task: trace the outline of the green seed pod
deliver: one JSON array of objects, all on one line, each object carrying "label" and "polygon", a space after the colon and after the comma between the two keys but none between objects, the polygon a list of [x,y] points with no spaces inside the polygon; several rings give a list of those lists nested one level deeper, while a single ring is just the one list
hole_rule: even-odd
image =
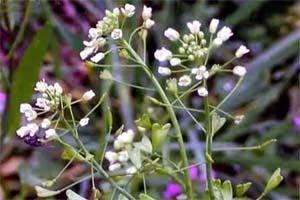
[{"label": "green seed pod", "polygon": [[201,42],[202,45],[206,45],[207,41],[204,39],[202,39]]},{"label": "green seed pod", "polygon": [[189,42],[189,37],[186,33],[183,37],[183,41],[187,43]]},{"label": "green seed pod", "polygon": [[181,48],[178,48],[178,52],[181,54],[184,54],[185,53],[185,49],[183,47],[179,47]]},{"label": "green seed pod", "polygon": [[194,61],[195,57],[195,56],[191,54],[191,55],[188,56],[188,58],[190,61]]},{"label": "green seed pod", "polygon": [[204,34],[201,30],[198,34],[199,38],[202,38],[200,39],[204,38]]}]

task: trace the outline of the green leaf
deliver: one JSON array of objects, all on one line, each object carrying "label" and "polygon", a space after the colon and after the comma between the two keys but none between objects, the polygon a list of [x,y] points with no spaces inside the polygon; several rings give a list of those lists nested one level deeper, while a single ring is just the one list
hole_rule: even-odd
[{"label": "green leaf", "polygon": [[13,75],[13,80],[11,86],[11,91],[9,100],[8,117],[9,124],[8,125],[8,130],[9,136],[13,135],[15,131],[18,127],[20,122],[21,116],[19,112],[19,105],[24,102],[28,102],[31,98],[34,86],[37,81],[39,76],[40,66],[42,65],[43,59],[52,36],[52,32],[49,25],[45,25],[43,28],[38,31],[30,45],[29,45],[20,61],[19,65]]},{"label": "green leaf", "polygon": [[66,195],[68,199],[69,200],[87,200],[87,199],[81,196],[73,191],[69,189],[66,191]]},{"label": "green leaf", "polygon": [[135,124],[138,126],[148,129],[148,130],[151,129],[152,123],[151,125],[151,121],[149,115],[145,114],[143,114],[143,116],[135,121]]},{"label": "green leaf", "polygon": [[245,183],[236,185],[236,196],[238,197],[242,197],[248,190],[251,186],[253,184],[250,182]]},{"label": "green leaf", "polygon": [[279,167],[276,171],[275,169],[275,171],[270,178],[265,188],[264,193],[266,194],[268,193],[278,186],[283,179],[283,176],[280,174],[281,170]]},{"label": "green leaf", "polygon": [[35,186],[35,189],[38,197],[47,197],[54,196],[60,193],[60,191],[57,191],[49,190],[39,186]]},{"label": "green leaf", "polygon": [[142,162],[140,149],[136,148],[135,148],[129,151],[129,157],[131,161],[136,168],[140,168],[142,166]]},{"label": "green leaf", "polygon": [[152,125],[152,131],[151,136],[153,148],[154,152],[155,151],[159,150],[165,139],[168,133],[171,126],[172,125],[168,123],[163,126],[159,125],[161,124],[156,123]]},{"label": "green leaf", "polygon": [[213,113],[212,118],[212,135],[213,135],[221,128],[222,128],[226,121],[227,120],[223,117],[220,117],[217,113]]},{"label": "green leaf", "polygon": [[153,200],[155,199],[150,196],[144,193],[141,193],[139,196],[140,200]]},{"label": "green leaf", "polygon": [[228,180],[227,180],[223,182],[222,187],[222,195],[224,199],[225,200],[232,200],[233,198],[232,186],[230,181]]},{"label": "green leaf", "polygon": [[143,152],[147,153],[151,154],[153,149],[152,146],[151,142],[147,136],[143,136],[142,140],[139,142],[137,142],[133,144],[134,146],[142,151],[145,151]]}]

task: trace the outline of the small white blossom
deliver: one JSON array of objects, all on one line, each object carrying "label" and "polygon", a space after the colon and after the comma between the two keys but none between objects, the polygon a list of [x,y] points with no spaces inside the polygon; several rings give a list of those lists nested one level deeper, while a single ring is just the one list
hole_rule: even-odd
[{"label": "small white blossom", "polygon": [[118,8],[114,8],[113,11],[114,14],[118,16],[120,13],[120,9]]},{"label": "small white blossom", "polygon": [[[82,60],[84,60],[89,56],[95,52],[97,52],[99,48],[105,45],[106,43],[106,39],[102,37],[97,37],[99,36],[95,32],[95,36],[89,41],[84,41],[83,43],[86,47],[80,52],[80,56]],[[92,30],[94,30],[93,28]]]},{"label": "small white blossom", "polygon": [[181,64],[181,60],[178,58],[174,58],[170,59],[170,65],[173,66],[177,66]]},{"label": "small white blossom", "polygon": [[128,168],[127,167],[126,172],[128,174],[135,174],[137,172],[137,168],[134,166],[132,166]]},{"label": "small white blossom", "polygon": [[217,33],[217,38],[220,38],[223,42],[228,40],[233,34],[230,28],[225,26]]},{"label": "small white blossom", "polygon": [[91,57],[91,61],[95,63],[97,63],[102,60],[105,56],[105,54],[101,52],[99,54],[98,52],[95,56]]},{"label": "small white blossom", "polygon": [[90,28],[88,32],[88,37],[91,38],[96,38],[99,34],[99,32],[97,28]]},{"label": "small white blossom", "polygon": [[161,62],[168,60],[172,58],[172,52],[167,49],[163,47],[164,48],[158,49],[156,50],[154,54],[155,58]]},{"label": "small white blossom", "polygon": [[87,116],[86,118],[82,118],[79,122],[79,125],[82,127],[86,126],[89,122],[89,118]]},{"label": "small white blossom", "polygon": [[28,111],[32,110],[32,106],[30,104],[26,103],[22,103],[21,105],[20,103],[20,112],[22,113],[26,113],[24,112]]},{"label": "small white blossom", "polygon": [[191,73],[196,75],[195,79],[196,78],[198,80],[202,80],[203,78],[206,79],[209,77],[209,73],[206,68],[205,66],[201,66],[198,68],[193,68],[191,72],[193,72]]},{"label": "small white blossom", "polygon": [[201,23],[199,21],[195,20],[193,22],[189,22],[188,21],[187,26],[189,30],[192,34],[196,34],[200,32]]},{"label": "small white blossom", "polygon": [[116,152],[108,151],[105,153],[105,158],[111,163],[113,163],[117,161],[118,159],[118,154]]},{"label": "small white blossom", "polygon": [[37,112],[36,111],[32,109],[33,110],[29,110],[24,113],[25,117],[26,117],[27,121],[31,121],[37,118]]},{"label": "small white blossom", "polygon": [[44,119],[43,119],[41,123],[41,127],[45,129],[49,127],[51,124],[51,123],[50,119],[46,118]]},{"label": "small white blossom", "polygon": [[83,48],[85,49],[81,51],[80,54],[81,59],[84,60],[91,54],[93,53],[94,49],[91,47],[85,47],[87,48]]},{"label": "small white blossom", "polygon": [[56,95],[61,95],[63,93],[63,89],[60,85],[59,83],[55,83],[54,86],[55,91]]},{"label": "small white blossom", "polygon": [[53,137],[57,135],[55,129],[49,129],[45,131],[45,138],[48,139]]},{"label": "small white blossom", "polygon": [[152,16],[152,8],[150,7],[148,7],[144,5],[143,8],[142,17],[144,21],[145,21],[151,18]]},{"label": "small white blossom", "polygon": [[122,163],[126,162],[127,160],[128,162],[129,156],[127,151],[121,151],[119,152],[118,153],[118,161]]},{"label": "small white blossom", "polygon": [[37,98],[36,103],[35,105],[39,107],[44,109],[45,111],[49,111],[50,109],[49,103],[50,105],[50,103],[48,99],[42,98]]},{"label": "small white blossom", "polygon": [[206,88],[204,87],[200,87],[197,91],[198,95],[202,97],[206,97],[208,94],[208,92]]},{"label": "small white blossom", "polygon": [[34,123],[29,123],[31,124],[27,124],[26,128],[27,127],[29,131],[29,136],[33,137],[38,131],[39,130],[39,126],[38,125]]},{"label": "small white blossom", "polygon": [[165,30],[164,35],[166,37],[170,40],[173,41],[175,41],[179,39],[180,35],[176,30],[172,28],[169,28]]},{"label": "small white blossom", "polygon": [[112,39],[116,40],[122,38],[123,34],[121,29],[114,29],[111,34]]},{"label": "small white blossom", "polygon": [[244,117],[244,115],[238,115],[234,117],[234,123],[238,125],[243,121]]},{"label": "small white blossom", "polygon": [[90,90],[86,92],[85,92],[82,97],[82,98],[84,101],[88,101],[92,99],[95,95],[96,94],[92,91],[94,90]]},{"label": "small white blossom", "polygon": [[29,130],[28,130],[27,126],[23,126],[19,128],[16,132],[18,136],[22,138],[28,135],[29,134]]},{"label": "small white blossom", "polygon": [[235,51],[235,56],[238,58],[242,57],[243,55],[248,53],[250,51],[246,46],[242,45],[237,49],[236,53]]},{"label": "small white blossom", "polygon": [[172,73],[171,72],[170,68],[166,67],[163,67],[159,66],[158,69],[158,73],[162,75],[163,76],[168,76]]},{"label": "small white blossom", "polygon": [[218,46],[222,45],[223,42],[222,39],[221,39],[217,37],[217,39],[216,37],[213,41],[213,45],[216,47],[220,47]]},{"label": "small white blossom", "polygon": [[218,19],[213,18],[210,23],[209,30],[210,33],[214,34],[216,31],[218,27],[219,21]]},{"label": "small white blossom", "polygon": [[42,81],[38,81],[35,86],[34,90],[40,92],[44,93],[44,91],[45,93],[48,87],[48,85],[43,79]]},{"label": "small white blossom", "polygon": [[150,19],[147,19],[143,24],[143,25],[146,29],[150,29],[155,23],[156,22]]},{"label": "small white blossom", "polygon": [[117,141],[118,139],[121,143],[128,144],[132,142],[134,137],[134,133],[133,130],[129,129],[127,131],[120,134],[117,138]]},{"label": "small white blossom", "polygon": [[126,4],[124,8],[121,8],[122,13],[127,17],[130,17],[134,15],[135,11],[135,6],[134,6],[130,4]]},{"label": "small white blossom", "polygon": [[247,72],[245,67],[243,66],[235,66],[233,69],[233,74],[234,74],[241,77],[245,75],[246,73]]},{"label": "small white blossom", "polygon": [[191,83],[192,82],[190,77],[188,75],[184,75],[180,77],[178,83],[179,86],[189,86]]},{"label": "small white blossom", "polygon": [[121,141],[117,139],[114,141],[114,145],[113,145],[115,150],[118,150],[123,148],[125,144]]},{"label": "small white blossom", "polygon": [[109,171],[115,171],[121,168],[121,164],[119,163],[113,163],[115,164],[111,164],[109,167]]}]

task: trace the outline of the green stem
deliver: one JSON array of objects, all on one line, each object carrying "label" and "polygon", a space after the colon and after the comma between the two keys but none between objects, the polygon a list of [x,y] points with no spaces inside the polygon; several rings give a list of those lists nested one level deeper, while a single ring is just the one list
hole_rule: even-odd
[{"label": "green stem", "polygon": [[[205,120],[206,138],[205,154],[206,164],[206,168],[207,186],[210,200],[214,200],[213,186],[212,177],[212,134],[211,120],[210,113],[210,108],[208,96],[204,99],[205,116]],[[206,88],[206,86],[207,84],[205,80],[204,84]]]},{"label": "green stem", "polygon": [[[166,108],[169,114],[175,130],[177,141],[179,145],[180,154],[183,162],[184,167],[190,166],[189,165],[182,135],[178,120],[177,119],[174,111],[170,102],[168,98],[157,79],[155,77],[141,58],[124,39],[123,41],[125,46],[135,59],[142,65],[145,72],[151,80],[158,92],[164,104],[165,103],[166,104]],[[184,176],[187,194],[189,200],[193,200],[193,192],[191,180],[190,181],[188,169],[187,169],[185,170],[184,171]]]}]

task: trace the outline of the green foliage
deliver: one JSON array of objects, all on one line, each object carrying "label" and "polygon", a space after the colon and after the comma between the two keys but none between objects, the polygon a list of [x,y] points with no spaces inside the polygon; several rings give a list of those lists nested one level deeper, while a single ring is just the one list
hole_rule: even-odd
[{"label": "green foliage", "polygon": [[280,173],[281,171],[279,167],[278,169],[274,171],[274,172],[270,178],[264,190],[265,195],[266,194],[273,190],[275,188],[280,184],[283,179],[283,177]]},{"label": "green foliage", "polygon": [[42,64],[45,53],[51,40],[52,35],[52,31],[50,25],[46,25],[38,31],[33,40],[29,46],[26,50],[16,70],[13,75],[13,80],[11,86],[11,91],[9,100],[8,117],[9,122],[8,127],[9,136],[12,136],[19,125],[20,121],[19,106],[21,103],[30,101],[35,83],[37,82],[39,75],[40,68]]}]

